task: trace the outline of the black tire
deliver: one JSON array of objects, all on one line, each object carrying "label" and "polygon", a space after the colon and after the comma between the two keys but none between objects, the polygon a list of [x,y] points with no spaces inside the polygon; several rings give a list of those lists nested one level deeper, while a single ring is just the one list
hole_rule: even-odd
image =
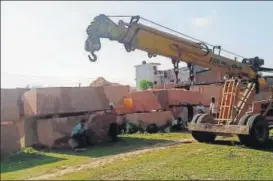
[{"label": "black tire", "polygon": [[245,145],[249,147],[260,148],[266,146],[269,140],[269,130],[268,121],[264,118],[266,117],[259,115],[261,114],[255,114],[251,116],[250,116],[247,121],[247,125],[248,125],[250,130],[250,134],[243,137],[241,137],[242,141]]},{"label": "black tire", "polygon": [[214,121],[214,117],[207,114],[202,114],[197,120],[196,122],[199,123],[213,123]]},{"label": "black tire", "polygon": [[[250,135],[238,135],[238,137],[240,141],[240,143],[244,145],[248,145],[250,141],[249,136]],[[247,114],[242,117],[241,118],[239,121],[238,125],[246,125],[249,118],[249,117],[253,116],[251,114]]]},{"label": "black tire", "polygon": [[152,134],[153,133],[157,133],[159,129],[158,130],[158,126],[154,123],[150,123],[152,124],[148,124],[146,128],[146,130],[147,132]]},{"label": "black tire", "polygon": [[[209,132],[193,131],[192,130],[192,134],[193,138],[199,142],[204,143],[210,143],[214,142],[214,141],[216,138],[216,134]],[[203,114],[197,119],[196,123],[197,122],[196,124],[205,123],[211,123],[214,118],[211,116],[207,114]]]},{"label": "black tire", "polygon": [[196,114],[190,122],[191,123],[196,123],[198,119],[202,114]]},{"label": "black tire", "polygon": [[268,122],[265,117],[260,115],[261,114],[255,114],[249,118],[247,124],[250,128],[250,141],[249,146],[258,147],[265,147],[269,140],[269,129]]},{"label": "black tire", "polygon": [[215,138],[216,140],[216,135],[212,133],[208,132],[194,131],[192,131],[192,134],[193,138],[199,142],[204,143],[210,143],[214,142]]}]

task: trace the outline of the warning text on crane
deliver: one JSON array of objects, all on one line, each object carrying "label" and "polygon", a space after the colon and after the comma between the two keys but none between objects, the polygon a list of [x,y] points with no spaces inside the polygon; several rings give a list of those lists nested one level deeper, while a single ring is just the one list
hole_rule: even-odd
[{"label": "warning text on crane", "polygon": [[210,63],[216,65],[217,65],[224,68],[233,69],[241,70],[243,69],[242,66],[238,65],[239,64],[235,64],[231,63],[230,65],[227,61],[224,61],[213,57],[210,59]]}]

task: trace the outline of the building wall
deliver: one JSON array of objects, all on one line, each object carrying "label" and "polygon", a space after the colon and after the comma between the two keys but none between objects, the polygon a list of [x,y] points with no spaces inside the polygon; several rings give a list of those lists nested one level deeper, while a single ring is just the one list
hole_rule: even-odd
[{"label": "building wall", "polygon": [[155,70],[154,67],[156,67],[156,71],[159,64],[153,63],[145,63],[147,64],[143,64],[135,66],[136,68],[136,87],[138,91],[140,90],[139,85],[142,80],[148,80],[154,83],[156,81],[157,84],[162,84],[162,76],[159,74],[154,74]]},{"label": "building wall", "polygon": [[[146,63],[144,64],[143,64],[135,66],[136,68],[136,83],[137,91],[139,91],[140,90],[139,85],[142,79],[143,80],[148,80],[153,82],[156,87],[160,86],[161,85],[171,84],[176,82],[176,78],[173,69],[165,70],[158,70],[158,66],[161,64],[153,63]],[[188,83],[189,77],[189,71],[187,67],[181,67],[180,66],[178,75],[179,83]],[[198,67],[200,66],[195,66],[195,71],[199,71],[203,69],[204,68]]]}]

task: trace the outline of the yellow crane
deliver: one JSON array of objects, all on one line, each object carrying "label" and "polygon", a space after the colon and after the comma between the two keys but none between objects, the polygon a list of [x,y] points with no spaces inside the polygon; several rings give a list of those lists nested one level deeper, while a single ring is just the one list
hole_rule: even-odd
[{"label": "yellow crane", "polygon": [[[272,72],[273,69],[261,67],[264,65],[264,60],[258,57],[250,58],[243,58],[242,63],[236,60],[238,56],[235,54],[234,60],[221,55],[221,51],[225,51],[232,54],[232,53],[222,49],[221,46],[213,46],[153,22],[139,16],[132,16],[130,22],[127,23],[121,20],[116,23],[109,18],[112,16],[107,16],[102,14],[94,18],[94,21],[90,24],[86,30],[88,37],[85,43],[85,50],[90,52],[89,60],[93,62],[97,60],[95,52],[101,49],[100,38],[104,38],[124,44],[126,51],[130,52],[137,49],[148,53],[148,57],[151,58],[160,55],[171,59],[174,66],[174,70],[177,78],[178,70],[178,63],[181,61],[187,63],[190,71],[190,79],[193,80],[193,65],[197,65],[214,71],[226,73],[228,76],[224,83],[219,106],[219,113],[216,118],[208,114],[197,114],[188,125],[188,129],[192,132],[192,136],[197,140],[201,142],[212,142],[218,134],[234,134],[238,135],[242,143],[249,146],[264,146],[268,142],[269,134],[269,128],[273,123],[273,117],[271,116],[273,109],[272,98],[261,102],[253,102],[255,95],[259,93],[262,89],[269,88],[265,77],[261,76],[259,72],[264,71]],[[139,23],[140,20],[144,20],[173,32],[171,33],[164,31]]]}]

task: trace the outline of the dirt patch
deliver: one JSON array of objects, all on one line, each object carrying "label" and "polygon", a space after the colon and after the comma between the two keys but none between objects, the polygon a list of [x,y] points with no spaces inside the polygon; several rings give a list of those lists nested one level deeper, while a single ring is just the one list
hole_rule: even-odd
[{"label": "dirt patch", "polygon": [[153,151],[156,151],[168,148],[169,147],[176,145],[190,143],[194,141],[193,139],[188,139],[190,140],[183,140],[177,141],[170,143],[160,143],[153,146],[145,147],[140,148],[135,151],[124,153],[112,156],[109,156],[92,160],[90,163],[81,165],[72,166],[68,166],[60,170],[53,173],[42,175],[40,176],[27,179],[28,180],[38,180],[49,179],[49,178],[62,176],[69,173],[74,172],[85,170],[92,168],[99,167],[108,164],[112,163],[117,160],[124,160],[128,159],[129,156],[136,155]]}]

